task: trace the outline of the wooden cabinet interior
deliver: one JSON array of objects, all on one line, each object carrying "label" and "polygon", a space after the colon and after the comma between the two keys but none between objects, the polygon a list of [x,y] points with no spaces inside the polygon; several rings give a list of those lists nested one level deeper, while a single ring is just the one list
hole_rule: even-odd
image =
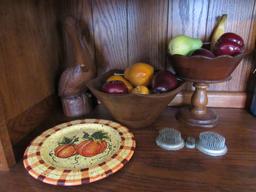
[{"label": "wooden cabinet interior", "polygon": [[[94,51],[94,58],[99,74],[113,68],[122,69],[136,62],[141,61],[147,62],[159,68],[163,68],[170,64],[166,51],[168,40],[175,35],[184,34],[201,38],[207,41],[217,17],[225,13],[228,15],[227,31],[231,31],[241,35],[250,49],[254,49],[256,34],[256,0],[241,1],[237,0],[230,1],[226,0],[195,0],[189,1],[179,0],[77,0],[50,1],[24,0],[0,0],[0,22],[1,26],[0,35],[1,39],[0,44],[0,96],[3,102],[4,116],[0,120],[4,119],[5,125],[4,129],[8,129],[10,138],[9,140],[13,145],[20,141],[25,135],[46,120],[56,106],[56,99],[53,95],[57,92],[56,85],[60,72],[66,67],[63,47],[69,45],[64,43],[61,30],[61,23],[67,15],[71,15],[84,23],[84,38],[93,43]],[[231,81],[210,86],[209,90],[214,91],[212,95],[218,95],[210,99],[209,104],[220,95],[225,95],[224,100],[228,97],[235,99],[240,95],[238,101],[244,103],[247,86],[247,81],[252,69],[252,55],[243,60],[233,74]],[[187,91],[191,90],[192,86],[188,86]],[[245,107],[240,102],[238,107]],[[230,103],[224,106],[234,106]],[[3,161],[0,154],[0,164]]]}]

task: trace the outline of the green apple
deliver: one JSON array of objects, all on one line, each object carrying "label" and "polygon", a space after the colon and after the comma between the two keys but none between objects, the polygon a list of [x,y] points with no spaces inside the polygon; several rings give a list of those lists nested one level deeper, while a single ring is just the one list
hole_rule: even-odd
[{"label": "green apple", "polygon": [[168,47],[170,55],[171,54],[172,55],[178,54],[179,55],[188,55],[194,51],[201,48],[203,44],[201,40],[196,38],[192,38],[188,36],[184,35],[181,35],[174,37],[169,43]]}]

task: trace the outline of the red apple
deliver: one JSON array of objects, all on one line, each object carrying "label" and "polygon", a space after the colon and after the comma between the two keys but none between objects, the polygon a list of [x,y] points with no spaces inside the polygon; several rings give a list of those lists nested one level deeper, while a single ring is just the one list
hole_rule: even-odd
[{"label": "red apple", "polygon": [[232,42],[239,46],[241,48],[245,47],[244,46],[244,42],[242,38],[242,37],[234,33],[224,33],[218,40],[218,42],[223,43]]},{"label": "red apple", "polygon": [[212,52],[206,49],[202,48],[200,49],[199,49],[193,52],[191,56],[202,56],[212,58],[216,57],[215,56]]},{"label": "red apple", "polygon": [[110,81],[108,82],[107,82],[103,85],[102,90],[104,92],[112,94],[124,94],[128,93],[128,89],[126,85],[121,81]]},{"label": "red apple", "polygon": [[220,42],[218,41],[215,45],[214,49],[213,51],[216,56],[225,55],[235,56],[241,53],[242,51],[240,46],[235,43],[230,41],[231,42],[225,42],[227,41]]},{"label": "red apple", "polygon": [[156,93],[161,93],[169,91],[177,87],[178,83],[175,76],[171,72],[167,71],[159,71],[153,78],[152,84],[153,92]]},{"label": "red apple", "polygon": [[218,56],[222,55],[226,55],[235,56],[242,53],[244,48],[244,42],[242,38],[238,35],[234,33],[224,33],[218,40],[215,45],[213,49],[214,54]]}]

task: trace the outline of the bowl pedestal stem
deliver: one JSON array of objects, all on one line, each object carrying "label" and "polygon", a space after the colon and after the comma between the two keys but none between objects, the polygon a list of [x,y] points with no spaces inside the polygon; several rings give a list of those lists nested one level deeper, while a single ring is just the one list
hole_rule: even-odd
[{"label": "bowl pedestal stem", "polygon": [[212,110],[208,108],[207,109],[208,99],[207,92],[208,84],[206,83],[198,82],[194,82],[193,85],[195,88],[195,90],[192,96],[191,101],[192,106],[183,108],[178,112],[177,117],[178,120],[192,126],[204,127],[209,128],[213,127],[217,124],[218,120],[218,115]]}]

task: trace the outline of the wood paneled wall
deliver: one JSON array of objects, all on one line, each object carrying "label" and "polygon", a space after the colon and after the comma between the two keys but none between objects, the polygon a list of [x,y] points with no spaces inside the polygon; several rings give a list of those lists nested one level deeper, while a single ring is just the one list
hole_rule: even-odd
[{"label": "wood paneled wall", "polygon": [[13,151],[13,145],[20,141],[26,135],[43,122],[48,119],[55,107],[55,103],[52,95],[56,89],[56,80],[59,69],[60,59],[61,55],[59,34],[57,28],[56,1],[18,0],[0,0],[0,93],[0,170],[6,170],[15,163]]},{"label": "wood paneled wall", "polygon": [[12,119],[29,108],[40,102],[53,93],[55,89],[55,79],[59,64],[59,43],[56,20],[55,4],[50,1],[24,0],[1,0],[0,3],[0,72],[0,95],[3,99],[7,121],[8,120]]},{"label": "wood paneled wall", "polygon": [[[76,0],[72,1],[66,0],[65,3],[59,4],[60,21],[66,15],[72,15],[86,22],[90,28],[90,32],[95,43],[95,58],[100,73],[112,68],[123,68],[136,62],[142,61],[147,62],[159,68],[163,68],[167,65],[169,65],[167,53],[167,45],[169,40],[174,36],[180,34],[185,34],[194,37],[199,37],[205,41],[209,40],[209,37],[215,24],[217,17],[223,14],[228,14],[227,31],[238,33],[244,38],[248,49],[253,49],[255,45],[256,27],[256,9],[255,0],[156,0]],[[252,57],[245,58],[234,73],[231,81],[210,86],[210,90],[219,91],[230,91],[241,92],[246,91],[247,81],[252,69]]]},{"label": "wood paneled wall", "polygon": [[[61,53],[60,50],[60,40],[57,28],[56,5],[55,1],[48,1],[26,0],[21,1],[17,0],[1,0],[0,4],[0,89],[1,109],[4,113],[1,113],[2,123],[5,127],[1,129],[8,129],[8,131],[1,131],[0,135],[7,140],[10,135],[10,140],[14,145],[27,134],[41,123],[48,118],[55,104],[52,101],[52,95],[56,89],[56,80],[59,69]],[[9,135],[5,134],[9,131]],[[1,157],[1,149],[0,151],[0,159]]]}]

